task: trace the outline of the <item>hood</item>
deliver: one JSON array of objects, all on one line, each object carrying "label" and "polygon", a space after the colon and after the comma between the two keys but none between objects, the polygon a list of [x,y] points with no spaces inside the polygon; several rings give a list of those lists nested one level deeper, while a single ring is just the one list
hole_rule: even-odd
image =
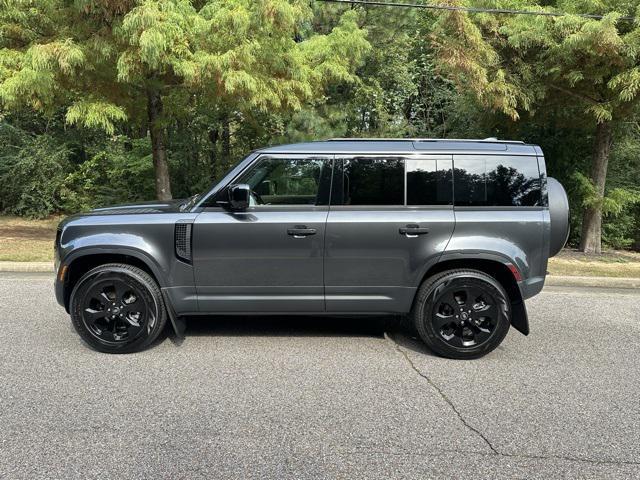
[{"label": "hood", "polygon": [[152,201],[118,205],[93,209],[84,215],[107,215],[130,214],[163,213],[178,212],[181,205],[185,203],[186,199],[177,199],[163,202],[157,201]]},{"label": "hood", "polygon": [[58,230],[62,229],[68,224],[75,220],[94,216],[115,215],[132,215],[145,214],[174,213],[180,211],[180,206],[185,203],[186,199],[177,199],[164,202],[154,201],[126,204],[97,208],[90,211],[73,214],[63,219],[58,226]]}]

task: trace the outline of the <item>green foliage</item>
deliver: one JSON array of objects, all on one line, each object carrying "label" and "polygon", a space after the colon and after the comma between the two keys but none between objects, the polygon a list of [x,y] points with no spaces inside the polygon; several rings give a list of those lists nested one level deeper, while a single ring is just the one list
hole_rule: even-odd
[{"label": "green foliage", "polygon": [[127,115],[122,108],[112,104],[104,102],[93,102],[80,100],[69,106],[66,115],[66,121],[70,124],[80,124],[89,128],[98,128],[110,134],[114,134],[115,130],[114,122],[123,121],[127,119]]},{"label": "green foliage", "polygon": [[66,145],[61,143],[55,138],[46,134],[34,136],[2,122],[0,126],[0,143],[3,147],[0,156],[0,210],[11,214],[35,218],[41,218],[63,209],[64,204],[60,194],[67,173],[70,167],[69,160],[70,151]]},{"label": "green foliage", "polygon": [[613,218],[609,217],[605,218],[602,227],[603,243],[615,249],[627,249],[633,245],[637,237],[639,225],[637,211],[624,210],[621,214],[617,215]]},{"label": "green foliage", "polygon": [[629,190],[622,188],[615,188],[609,191],[607,195],[603,196],[599,195],[591,180],[586,176],[579,172],[575,172],[573,178],[577,185],[578,190],[582,200],[582,207],[598,208],[605,215],[619,215],[628,207],[640,202],[640,192]]},{"label": "green foliage", "polygon": [[70,211],[85,211],[95,207],[124,202],[141,201],[153,198],[153,166],[151,156],[151,148],[148,140],[143,139],[130,142],[127,138],[118,137],[109,141],[98,151],[65,178],[60,194],[66,209]]},{"label": "green foliage", "polygon": [[634,243],[634,234],[637,233],[638,223],[633,213],[635,206],[640,204],[640,189],[632,190],[618,187],[612,189],[604,196],[599,195],[590,179],[578,171],[573,176],[583,207],[597,208],[603,213],[603,242],[614,248],[627,248]]},{"label": "green foliage", "polygon": [[546,7],[540,7],[535,1],[521,0],[492,2],[492,7],[553,10],[558,9],[566,12],[603,11],[608,13],[602,20],[584,18],[571,15],[563,17],[539,17],[508,15],[469,15],[458,11],[442,15],[435,23],[435,40],[441,68],[452,76],[465,91],[472,93],[486,106],[516,119],[524,112],[533,109],[537,101],[548,99],[579,103],[587,115],[599,122],[615,120],[624,116],[638,99],[640,76],[638,72],[638,56],[640,52],[640,24],[619,21],[620,15],[631,15],[635,13],[631,4],[614,0],[606,0],[594,5],[581,5],[575,2],[545,2]]},{"label": "green foliage", "polygon": [[[592,205],[603,209],[603,241],[614,248],[640,246],[640,205],[636,197],[640,183],[640,129],[638,125],[640,82],[640,24],[616,21],[617,15],[634,15],[638,3],[630,0],[554,0],[537,3],[532,0],[481,0],[472,6],[498,7],[601,13],[617,12],[600,21],[570,16],[559,18],[435,12],[407,9],[348,7],[296,0],[74,0],[0,0],[0,211],[40,217],[56,211],[72,212],[109,204],[153,199],[155,185],[149,129],[148,95],[152,91],[162,99],[163,109],[158,122],[167,154],[174,196],[185,197],[203,190],[252,149],[271,144],[340,136],[477,137],[515,138],[542,145],[549,173],[566,185],[571,203],[572,245],[579,241],[582,208]],[[615,129],[605,197],[598,197],[588,176],[592,156],[594,125],[609,120]]]}]

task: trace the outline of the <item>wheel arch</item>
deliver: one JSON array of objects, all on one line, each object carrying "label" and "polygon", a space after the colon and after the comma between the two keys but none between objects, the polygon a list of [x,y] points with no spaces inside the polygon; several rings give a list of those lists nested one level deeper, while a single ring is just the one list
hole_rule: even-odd
[{"label": "wheel arch", "polygon": [[462,257],[456,254],[456,258],[444,258],[429,268],[424,274],[420,283],[421,284],[429,278],[437,274],[447,270],[458,269],[472,269],[481,271],[496,279],[503,287],[509,296],[511,306],[512,316],[511,323],[514,328],[525,335],[529,335],[529,328],[528,317],[521,291],[513,271],[513,264],[501,258],[492,258]]},{"label": "wheel arch", "polygon": [[65,260],[65,264],[68,266],[65,278],[63,295],[65,311],[69,312],[69,306],[71,294],[76,283],[85,273],[98,266],[109,263],[121,263],[131,265],[139,268],[149,274],[156,282],[160,287],[164,287],[164,278],[158,266],[149,258],[143,253],[136,250],[128,249],[120,249],[113,251],[95,250],[91,249],[76,252],[76,254]]}]

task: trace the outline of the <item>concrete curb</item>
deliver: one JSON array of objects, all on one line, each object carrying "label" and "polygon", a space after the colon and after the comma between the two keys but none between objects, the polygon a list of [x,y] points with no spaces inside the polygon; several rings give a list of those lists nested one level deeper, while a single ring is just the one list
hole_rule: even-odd
[{"label": "concrete curb", "polygon": [[[619,288],[640,289],[640,278],[616,277],[596,277],[574,276],[565,276],[547,275],[545,282],[545,286],[566,286],[585,287],[608,288]],[[0,261],[0,272],[10,272],[53,273],[54,269],[52,262],[18,262]]]}]

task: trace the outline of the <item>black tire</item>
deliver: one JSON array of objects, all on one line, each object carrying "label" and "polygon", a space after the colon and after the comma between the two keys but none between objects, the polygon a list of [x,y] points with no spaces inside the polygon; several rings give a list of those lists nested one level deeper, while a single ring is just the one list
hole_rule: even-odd
[{"label": "black tire", "polygon": [[73,289],[70,302],[70,309],[73,326],[84,341],[91,347],[101,352],[110,353],[130,353],[140,351],[149,346],[164,329],[167,319],[167,314],[161,292],[156,282],[148,273],[134,266],[114,263],[98,266],[82,276]]},{"label": "black tire", "polygon": [[500,283],[492,277],[481,271],[464,269],[446,271],[426,280],[418,290],[410,316],[420,337],[431,350],[444,357],[455,359],[471,359],[480,357],[492,351],[502,342],[509,330],[511,321],[511,307],[508,295]]}]

